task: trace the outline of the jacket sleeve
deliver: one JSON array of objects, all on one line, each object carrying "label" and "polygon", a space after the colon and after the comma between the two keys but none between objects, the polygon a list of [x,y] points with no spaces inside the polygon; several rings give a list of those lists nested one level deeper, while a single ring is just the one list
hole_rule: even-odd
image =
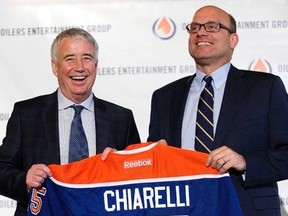
[{"label": "jacket sleeve", "polygon": [[246,186],[269,183],[278,181],[283,180],[288,178],[288,98],[287,93],[285,87],[283,83],[279,77],[275,77],[271,89],[269,97],[270,105],[269,103],[268,122],[268,137],[267,135],[269,147],[266,151],[256,151],[252,153],[245,156],[246,163],[247,165],[245,183]]},{"label": "jacket sleeve", "polygon": [[0,194],[6,196],[19,202],[27,202],[28,194],[26,187],[26,172],[22,170],[22,165],[21,142],[21,134],[19,109],[18,109],[16,104],[9,120],[7,124],[6,132],[6,136],[3,140],[3,142],[0,148]]}]

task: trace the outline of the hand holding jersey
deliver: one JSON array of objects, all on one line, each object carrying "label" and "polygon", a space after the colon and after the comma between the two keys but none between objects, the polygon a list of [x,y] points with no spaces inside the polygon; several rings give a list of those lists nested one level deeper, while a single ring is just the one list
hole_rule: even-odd
[{"label": "hand holding jersey", "polygon": [[226,146],[222,146],[218,148],[209,153],[206,163],[205,162],[206,166],[210,166],[216,169],[222,174],[226,173],[229,169],[233,168],[238,171],[243,172],[246,170],[246,162],[243,156],[234,151]]},{"label": "hand holding jersey", "polygon": [[[32,188],[37,188],[41,187],[42,183],[44,182],[47,177],[51,177],[52,175],[52,174],[49,168],[44,164],[34,164],[28,171],[26,177],[26,185],[28,190],[30,190]],[[114,152],[117,150],[109,147],[106,147],[101,155],[102,155],[101,158],[102,160],[106,160],[110,152]]]}]

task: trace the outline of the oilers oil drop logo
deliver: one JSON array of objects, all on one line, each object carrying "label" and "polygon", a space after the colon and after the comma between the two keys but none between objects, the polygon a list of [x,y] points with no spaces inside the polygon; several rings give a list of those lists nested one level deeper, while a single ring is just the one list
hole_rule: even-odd
[{"label": "oilers oil drop logo", "polygon": [[257,60],[255,60],[251,62],[249,66],[249,70],[261,72],[272,73],[272,68],[270,64],[267,60],[260,58]]},{"label": "oilers oil drop logo", "polygon": [[173,37],[176,31],[176,26],[173,20],[164,16],[164,17],[158,19],[154,22],[153,27],[153,33],[158,37],[163,40],[167,40]]}]

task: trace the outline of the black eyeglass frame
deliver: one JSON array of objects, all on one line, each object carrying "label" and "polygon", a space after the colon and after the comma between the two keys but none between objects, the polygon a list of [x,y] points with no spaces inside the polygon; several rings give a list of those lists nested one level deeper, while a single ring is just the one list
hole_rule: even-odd
[{"label": "black eyeglass frame", "polygon": [[[186,24],[186,29],[188,33],[197,33],[201,28],[203,26],[206,32],[219,32],[221,28],[226,30],[231,34],[235,33],[236,32],[231,29],[227,27],[221,23],[215,22],[208,22],[203,24],[195,23],[191,23],[187,25]],[[210,31],[205,28],[207,28],[206,25],[208,24],[217,24],[219,26],[218,31]],[[199,25],[199,29],[197,31],[193,32],[191,30],[191,26],[192,24],[196,24]]]}]

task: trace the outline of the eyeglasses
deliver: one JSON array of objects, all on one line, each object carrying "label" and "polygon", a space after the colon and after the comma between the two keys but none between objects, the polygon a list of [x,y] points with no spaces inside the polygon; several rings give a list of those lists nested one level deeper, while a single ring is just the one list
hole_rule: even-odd
[{"label": "eyeglasses", "polygon": [[186,28],[187,32],[190,33],[196,33],[200,30],[203,25],[205,30],[207,32],[219,32],[221,28],[226,30],[231,34],[236,33],[233,30],[220,23],[214,22],[209,22],[202,24],[196,23],[192,23],[187,25]]}]

